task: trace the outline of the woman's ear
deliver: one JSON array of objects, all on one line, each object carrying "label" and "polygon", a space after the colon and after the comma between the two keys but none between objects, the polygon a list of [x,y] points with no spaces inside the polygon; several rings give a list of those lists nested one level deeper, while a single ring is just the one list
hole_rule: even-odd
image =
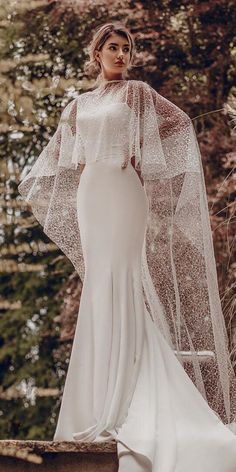
[{"label": "woman's ear", "polygon": [[95,51],[95,58],[97,62],[100,62],[99,53],[98,51]]}]

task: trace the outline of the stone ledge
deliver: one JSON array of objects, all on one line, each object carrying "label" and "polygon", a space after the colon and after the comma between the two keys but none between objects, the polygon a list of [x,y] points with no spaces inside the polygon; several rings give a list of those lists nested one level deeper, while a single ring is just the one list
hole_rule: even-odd
[{"label": "stone ledge", "polygon": [[0,450],[3,446],[7,447],[10,446],[14,447],[18,449],[30,449],[36,453],[55,452],[81,452],[86,453],[90,452],[99,453],[116,453],[116,440],[105,442],[87,442],[65,441],[49,441],[27,440],[0,440]]},{"label": "stone ledge", "polygon": [[0,472],[71,472],[117,472],[118,468],[117,447],[116,441],[98,442],[55,441],[5,440],[0,440]]}]

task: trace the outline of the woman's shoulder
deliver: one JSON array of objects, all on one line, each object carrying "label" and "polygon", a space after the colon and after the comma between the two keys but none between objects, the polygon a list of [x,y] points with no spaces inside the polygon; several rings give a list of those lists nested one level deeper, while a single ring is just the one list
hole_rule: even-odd
[{"label": "woman's shoulder", "polygon": [[148,83],[142,80],[130,80],[128,83],[130,82],[129,87],[131,91],[132,95],[138,97],[138,99],[142,101],[145,100],[150,100],[148,101],[155,99],[159,95],[157,91]]},{"label": "woman's shoulder", "polygon": [[129,80],[128,81],[128,82],[135,86],[144,88],[148,88],[151,86],[148,83],[142,80],[131,79]]},{"label": "woman's shoulder", "polygon": [[69,111],[70,110],[77,106],[79,99],[80,98],[79,95],[70,100],[69,101],[63,108],[63,112]]},{"label": "woman's shoulder", "polygon": [[84,103],[90,92],[86,92],[84,93],[79,93],[66,104],[63,109],[62,112],[63,115],[67,115],[73,113],[71,114],[76,114],[78,110]]},{"label": "woman's shoulder", "polygon": [[149,92],[155,93],[156,92],[149,83],[145,82],[146,81],[133,79],[127,81],[130,87],[134,88],[136,90],[141,93],[147,92],[151,93]]}]

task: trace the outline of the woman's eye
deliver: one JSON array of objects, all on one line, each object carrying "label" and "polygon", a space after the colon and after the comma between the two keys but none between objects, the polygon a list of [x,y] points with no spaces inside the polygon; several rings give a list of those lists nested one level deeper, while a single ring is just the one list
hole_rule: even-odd
[{"label": "woman's eye", "polygon": [[[117,49],[116,48],[115,46],[110,46],[109,49],[113,48]],[[129,49],[127,48],[125,48],[125,52],[129,52]]]}]

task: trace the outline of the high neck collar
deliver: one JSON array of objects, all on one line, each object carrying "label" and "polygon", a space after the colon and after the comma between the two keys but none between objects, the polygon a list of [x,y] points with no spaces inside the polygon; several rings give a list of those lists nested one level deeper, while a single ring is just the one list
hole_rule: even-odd
[{"label": "high neck collar", "polygon": [[119,81],[125,81],[125,79],[113,79],[101,78],[101,82],[119,82],[117,81],[121,82]]},{"label": "high neck collar", "polygon": [[106,79],[104,78],[100,80],[99,87],[102,87],[108,85],[106,84],[115,83],[125,83],[128,81],[125,79]]}]

